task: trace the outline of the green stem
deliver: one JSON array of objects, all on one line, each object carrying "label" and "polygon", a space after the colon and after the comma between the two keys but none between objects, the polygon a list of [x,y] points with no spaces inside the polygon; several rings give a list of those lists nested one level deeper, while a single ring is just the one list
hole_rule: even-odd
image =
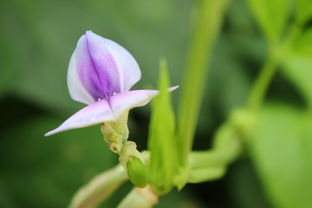
[{"label": "green stem", "polygon": [[229,0],[199,0],[196,9],[195,25],[191,39],[186,64],[186,69],[184,75],[184,79],[181,85],[181,91],[179,103],[180,105],[178,111],[178,128],[180,145],[182,149],[181,157],[182,163],[186,162],[188,153],[191,148],[196,125],[197,121],[204,88],[204,83],[206,78],[207,66],[211,56],[212,51],[221,27],[224,14],[228,4]]},{"label": "green stem", "polygon": [[256,80],[251,90],[250,96],[247,104],[250,110],[257,112],[261,106],[265,95],[277,69],[278,62],[275,56],[271,55],[267,61],[266,61],[261,70],[260,74]]},{"label": "green stem", "polygon": [[297,24],[293,24],[290,28],[287,36],[285,40],[280,44],[271,45],[271,49],[269,57],[265,63],[260,71],[260,74],[252,88],[247,104],[250,110],[257,112],[260,108],[264,99],[265,95],[272,80],[277,70],[279,64],[280,64],[281,60],[285,59],[294,39],[301,31]]}]

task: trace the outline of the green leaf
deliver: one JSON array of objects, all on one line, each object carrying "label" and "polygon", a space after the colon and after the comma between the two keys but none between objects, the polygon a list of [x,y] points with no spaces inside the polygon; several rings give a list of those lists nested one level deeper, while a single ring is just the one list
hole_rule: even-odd
[{"label": "green leaf", "polygon": [[258,22],[259,25],[262,30],[266,36],[270,41],[275,42],[279,40],[283,31],[285,28],[285,24],[286,24],[289,13],[290,5],[290,1],[288,0],[248,0],[249,5],[252,12]]},{"label": "green leaf", "polygon": [[258,124],[254,132],[253,137],[250,141],[249,145],[252,157],[257,168],[268,195],[271,199],[275,207],[286,208],[300,207],[305,208],[311,207],[312,203],[312,179],[311,181],[312,169],[312,117],[308,112],[279,104],[272,104],[265,107],[260,115]]},{"label": "green leaf", "polygon": [[296,15],[297,21],[301,24],[305,23],[308,19],[312,17],[312,1],[310,0],[296,0]]},{"label": "green leaf", "polygon": [[149,172],[149,179],[151,183],[154,187],[156,191],[160,194],[170,191],[173,186],[173,179],[178,169],[179,159],[178,161],[177,152],[178,147],[177,145],[175,133],[175,119],[171,104],[170,93],[168,90],[169,84],[169,80],[166,63],[162,60],[160,67],[160,78],[159,85],[160,93],[154,100],[152,104],[152,114],[151,121],[149,129],[148,147],[151,153],[150,159]]},{"label": "green leaf", "polygon": [[295,40],[293,44],[290,52],[288,56],[284,63],[284,67],[283,71],[288,78],[300,91],[305,98],[309,106],[312,106],[312,83],[310,77],[312,77],[312,29],[309,30]]}]

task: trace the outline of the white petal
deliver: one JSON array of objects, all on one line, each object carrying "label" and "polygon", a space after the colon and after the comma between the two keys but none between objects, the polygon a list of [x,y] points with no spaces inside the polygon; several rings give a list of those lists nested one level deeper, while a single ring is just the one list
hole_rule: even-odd
[{"label": "white petal", "polygon": [[64,122],[57,128],[45,134],[45,136],[48,136],[53,134],[71,129],[79,128],[93,125],[109,121],[113,121],[116,120],[115,116],[114,116],[108,103],[105,99],[89,105],[86,107],[82,109],[73,115]]},{"label": "white petal", "polygon": [[85,127],[93,125],[110,121],[116,121],[124,112],[136,107],[142,106],[148,103],[152,98],[158,94],[158,90],[139,90],[135,91],[130,91],[113,96],[110,101],[110,106],[106,100],[97,101],[97,102],[89,105],[76,113],[69,118],[64,122],[57,128],[45,134],[47,136],[64,131],[77,128]]},{"label": "white petal", "polygon": [[[78,128],[85,127],[106,122],[110,121],[114,121],[118,120],[121,115],[125,112],[133,108],[138,107],[145,105],[154,97],[159,94],[159,90],[136,90],[120,93],[115,95],[110,98],[110,104],[105,99],[89,105],[76,113],[69,118],[57,128],[45,134],[47,136],[60,132],[72,129]],[[178,87],[177,86],[167,89],[171,91],[174,90]]]},{"label": "white petal", "polygon": [[115,116],[118,117],[124,113],[122,112],[124,112],[133,108],[142,106],[146,105],[149,101],[159,93],[159,91],[155,90],[133,90],[135,91],[130,91],[118,94],[114,96],[112,96],[110,102]]}]

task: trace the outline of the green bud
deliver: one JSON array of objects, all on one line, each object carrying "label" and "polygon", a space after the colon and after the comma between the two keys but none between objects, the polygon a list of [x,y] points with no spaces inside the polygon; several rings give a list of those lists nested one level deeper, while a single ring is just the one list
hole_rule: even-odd
[{"label": "green bud", "polygon": [[142,160],[136,157],[130,157],[128,160],[127,167],[128,177],[132,183],[136,186],[141,187],[145,187],[147,184],[147,167],[142,161]]}]

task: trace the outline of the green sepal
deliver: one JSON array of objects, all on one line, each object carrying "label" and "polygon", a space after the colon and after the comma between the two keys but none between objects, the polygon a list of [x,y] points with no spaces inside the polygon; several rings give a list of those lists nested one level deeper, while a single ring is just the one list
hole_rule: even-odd
[{"label": "green sepal", "polygon": [[148,148],[150,152],[150,159],[148,172],[149,180],[157,194],[163,194],[169,192],[175,185],[175,178],[178,173],[179,175],[179,158],[178,154],[179,148],[175,131],[175,117],[172,109],[170,93],[168,89],[169,87],[169,77],[166,62],[161,60],[160,65],[160,75],[159,86],[160,94],[156,97],[152,103],[152,113],[149,131]]}]

